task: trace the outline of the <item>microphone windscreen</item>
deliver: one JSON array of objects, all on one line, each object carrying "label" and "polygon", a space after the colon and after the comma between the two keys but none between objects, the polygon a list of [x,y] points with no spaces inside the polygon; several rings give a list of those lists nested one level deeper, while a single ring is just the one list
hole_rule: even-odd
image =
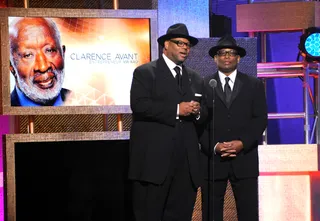
[{"label": "microphone windscreen", "polygon": [[215,79],[211,79],[209,82],[210,87],[215,88],[217,85],[217,81]]}]

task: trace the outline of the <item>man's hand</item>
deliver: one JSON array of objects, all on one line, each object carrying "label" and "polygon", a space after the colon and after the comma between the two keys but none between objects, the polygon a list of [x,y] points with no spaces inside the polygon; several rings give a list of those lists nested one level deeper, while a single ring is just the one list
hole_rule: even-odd
[{"label": "man's hand", "polygon": [[191,101],[191,103],[193,106],[192,114],[197,115],[200,113],[200,103],[196,101]]},{"label": "man's hand", "polygon": [[218,153],[221,154],[221,157],[236,157],[239,152],[243,149],[243,145],[242,141],[238,140],[234,140],[232,141],[220,143],[217,145],[215,150],[217,154]]},{"label": "man's hand", "polygon": [[195,101],[190,101],[192,102],[181,102],[179,105],[179,115],[182,116],[189,116],[191,114],[195,114],[195,115],[199,114],[200,108],[200,103]]}]

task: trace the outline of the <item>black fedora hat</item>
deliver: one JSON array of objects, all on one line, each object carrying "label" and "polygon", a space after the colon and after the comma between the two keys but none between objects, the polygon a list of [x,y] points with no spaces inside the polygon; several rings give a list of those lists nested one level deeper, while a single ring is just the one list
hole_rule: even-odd
[{"label": "black fedora hat", "polygon": [[165,35],[162,36],[157,39],[158,43],[162,46],[164,46],[164,42],[173,38],[184,38],[188,39],[193,46],[197,44],[198,43],[198,39],[194,37],[190,36],[187,28],[185,24],[181,23],[177,23],[169,27]]},{"label": "black fedora hat", "polygon": [[236,40],[230,35],[226,35],[222,37],[221,37],[218,42],[216,46],[212,47],[209,51],[209,55],[212,57],[214,57],[220,49],[227,48],[233,49],[237,51],[240,57],[244,57],[246,54],[246,50],[243,48],[237,45]]}]

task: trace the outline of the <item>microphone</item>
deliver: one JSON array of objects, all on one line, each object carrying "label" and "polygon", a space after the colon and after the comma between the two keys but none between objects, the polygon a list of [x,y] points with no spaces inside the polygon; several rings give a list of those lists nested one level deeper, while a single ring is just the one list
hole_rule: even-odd
[{"label": "microphone", "polygon": [[212,87],[214,89],[217,85],[217,81],[215,79],[211,79],[209,82],[210,87]]},{"label": "microphone", "polygon": [[[211,79],[209,82],[209,85],[212,89],[212,106],[213,112],[212,114],[214,114],[214,107],[215,93],[215,88],[217,85],[217,81],[215,79]],[[211,116],[214,117],[213,115]]]}]

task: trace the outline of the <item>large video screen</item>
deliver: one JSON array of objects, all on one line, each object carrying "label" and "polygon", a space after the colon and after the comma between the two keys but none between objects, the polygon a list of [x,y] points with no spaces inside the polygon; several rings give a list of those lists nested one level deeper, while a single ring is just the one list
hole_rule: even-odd
[{"label": "large video screen", "polygon": [[4,114],[62,114],[105,113],[130,113],[130,90],[133,71],[138,66],[148,62],[157,57],[156,30],[156,13],[151,10],[144,11],[126,10],[62,10],[60,14],[50,9],[45,10],[41,9],[2,9],[0,13],[0,19],[7,25],[7,29],[1,31],[1,37],[8,44],[2,44],[1,48],[2,76],[3,83],[2,93],[2,108]]}]

